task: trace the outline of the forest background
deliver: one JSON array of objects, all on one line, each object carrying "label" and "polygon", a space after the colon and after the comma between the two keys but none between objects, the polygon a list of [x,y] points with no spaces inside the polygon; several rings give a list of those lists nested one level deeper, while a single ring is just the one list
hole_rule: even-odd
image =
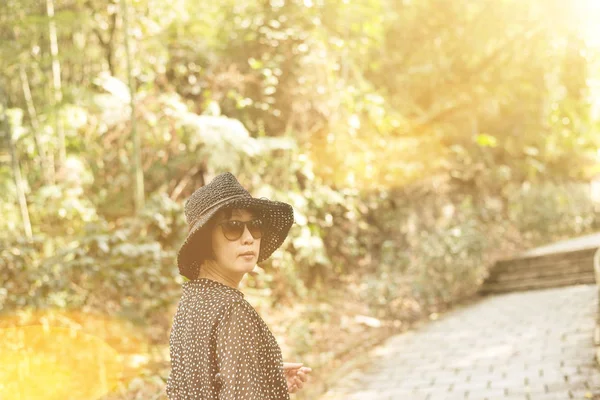
[{"label": "forest background", "polygon": [[[599,230],[600,218],[592,182],[600,171],[600,27],[600,7],[591,0],[566,3],[555,0],[259,0],[222,0],[218,2],[175,0],[3,0],[0,7],[0,326],[4,331],[33,324],[86,332],[109,346],[93,345],[114,362],[101,364],[94,350],[71,356],[74,367],[90,356],[100,368],[79,371],[87,389],[108,399],[162,398],[168,370],[168,332],[184,278],[178,274],[174,257],[187,232],[183,211],[185,198],[220,172],[231,171],[252,194],[292,203],[296,220],[284,245],[243,282],[243,290],[281,343],[285,361],[300,361],[313,368],[313,381],[296,399],[315,398],[348,360],[381,338],[438,314],[474,296],[493,262],[534,246]],[[73,371],[47,367],[53,387],[73,385]],[[36,362],[50,367],[56,359],[38,349]]]}]

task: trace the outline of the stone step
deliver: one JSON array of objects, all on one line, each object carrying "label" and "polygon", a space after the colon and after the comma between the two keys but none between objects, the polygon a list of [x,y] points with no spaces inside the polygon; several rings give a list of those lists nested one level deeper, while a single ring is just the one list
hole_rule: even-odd
[{"label": "stone step", "polygon": [[488,294],[501,293],[515,291],[531,290],[558,287],[581,284],[595,284],[595,275],[593,271],[588,273],[580,273],[576,275],[570,276],[544,278],[501,283],[486,283],[481,287],[480,292],[483,294]]},{"label": "stone step", "polygon": [[538,269],[547,269],[553,267],[561,267],[573,265],[585,264],[592,265],[593,261],[591,255],[590,257],[586,257],[567,259],[553,260],[549,259],[544,262],[539,262],[528,264],[520,264],[516,265],[504,264],[502,265],[496,264],[492,271],[499,273],[517,273],[523,271],[528,271]]},{"label": "stone step", "polygon": [[576,251],[553,254],[531,257],[505,260],[499,260],[492,269],[500,271],[517,271],[523,269],[529,269],[537,267],[542,267],[557,264],[566,264],[584,262],[590,262],[591,264],[596,249],[585,249]]},{"label": "stone step", "polygon": [[587,261],[573,264],[567,263],[562,263],[552,264],[545,267],[540,266],[526,270],[521,270],[514,272],[498,271],[494,270],[486,280],[489,283],[507,282],[542,278],[566,276],[571,276],[583,273],[593,272],[593,265],[591,261]]}]

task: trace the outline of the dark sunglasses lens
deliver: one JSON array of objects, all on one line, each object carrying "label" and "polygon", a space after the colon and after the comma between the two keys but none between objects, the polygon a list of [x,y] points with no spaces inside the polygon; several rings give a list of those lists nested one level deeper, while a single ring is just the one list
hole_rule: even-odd
[{"label": "dark sunglasses lens", "polygon": [[250,232],[252,236],[256,239],[261,238],[262,234],[262,222],[259,220],[256,220],[252,221],[247,225]]},{"label": "dark sunglasses lens", "polygon": [[237,240],[242,235],[244,228],[244,224],[238,221],[229,221],[222,225],[224,234],[227,239],[232,240]]},{"label": "dark sunglasses lens", "polygon": [[242,235],[246,225],[253,238],[256,239],[261,238],[262,234],[262,221],[258,220],[254,220],[246,223],[239,221],[229,221],[222,224],[224,234],[227,239],[233,241],[239,239]]}]

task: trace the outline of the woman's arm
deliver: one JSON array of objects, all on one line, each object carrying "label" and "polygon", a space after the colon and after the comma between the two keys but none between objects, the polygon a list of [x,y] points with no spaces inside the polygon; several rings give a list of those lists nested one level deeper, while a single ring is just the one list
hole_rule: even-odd
[{"label": "woman's arm", "polygon": [[169,339],[169,349],[171,364],[171,371],[168,378],[165,390],[169,400],[176,400],[186,397],[182,387],[182,377],[185,376],[182,371],[183,365],[182,361],[183,349],[181,345],[181,339],[182,331],[181,322],[184,309],[180,301],[173,319],[173,323]]}]

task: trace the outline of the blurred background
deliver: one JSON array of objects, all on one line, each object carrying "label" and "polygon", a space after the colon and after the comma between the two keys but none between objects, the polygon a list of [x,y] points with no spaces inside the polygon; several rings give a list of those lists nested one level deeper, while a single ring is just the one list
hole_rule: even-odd
[{"label": "blurred background", "polygon": [[221,172],[231,171],[252,194],[293,204],[296,222],[283,246],[242,282],[244,292],[278,338],[286,362],[302,362],[313,369],[312,380],[295,398],[314,399],[335,379],[335,370],[375,342],[473,297],[493,262],[530,247],[599,230],[600,126],[600,3],[593,0],[562,1],[552,0],[218,0],[3,0],[0,5],[0,334],[0,397],[64,399],[67,392],[78,398],[129,399],[161,399],[169,371],[168,336],[183,279],[178,273],[174,257],[187,232],[182,205],[191,193]]}]

